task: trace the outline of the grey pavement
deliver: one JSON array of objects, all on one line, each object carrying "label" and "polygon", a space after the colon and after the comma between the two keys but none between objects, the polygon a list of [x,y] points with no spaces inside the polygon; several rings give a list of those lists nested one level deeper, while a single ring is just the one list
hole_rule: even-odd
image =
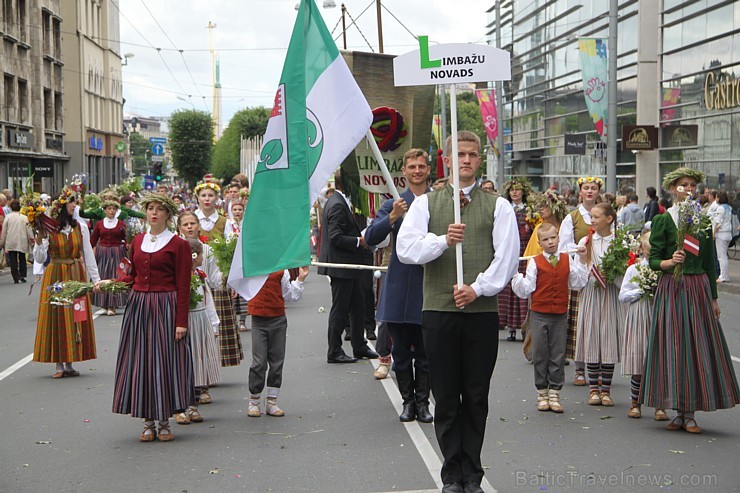
[{"label": "grey pavement", "polygon": [[[367,361],[349,365],[326,365],[326,328],[330,298],[329,282],[314,272],[309,276],[303,301],[288,306],[288,349],[280,404],[287,412],[286,418],[246,418],[249,333],[242,336],[247,354],[241,367],[223,369],[223,384],[212,391],[214,403],[200,407],[206,422],[184,426],[172,424],[177,439],[169,443],[138,443],[141,421],[110,413],[113,376],[121,315],[95,319],[98,359],[76,365],[82,376],[52,381],[53,365],[30,362],[1,380],[0,492],[115,492],[122,491],[223,492],[401,492],[437,490],[434,478],[380,382],[372,379],[372,365]],[[520,342],[506,342],[502,331],[491,391],[488,427],[482,457],[487,479],[497,491],[649,491],[740,491],[740,413],[738,409],[696,415],[703,435],[664,431],[664,424],[652,421],[649,408],[641,420],[628,419],[629,380],[615,376],[613,408],[586,406],[587,390],[567,384],[562,393],[566,412],[560,415],[536,412],[532,367],[523,359]],[[33,350],[38,289],[29,298],[27,285],[13,285],[8,274],[0,274],[0,373],[25,357]],[[733,356],[740,357],[740,297],[722,291],[720,298],[724,331]],[[432,425],[420,425],[420,438],[438,455]],[[568,383],[572,378],[572,366],[567,367]]]}]

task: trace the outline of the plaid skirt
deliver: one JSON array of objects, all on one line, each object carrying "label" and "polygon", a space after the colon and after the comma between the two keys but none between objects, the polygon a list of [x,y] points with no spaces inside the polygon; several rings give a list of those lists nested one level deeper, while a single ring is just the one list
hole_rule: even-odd
[{"label": "plaid skirt", "polygon": [[239,334],[231,297],[228,290],[220,290],[213,290],[213,296],[215,308],[220,321],[219,330],[219,338],[221,361],[221,366],[226,367],[239,365],[244,356],[241,339]]},{"label": "plaid skirt", "polygon": [[195,404],[195,393],[189,336],[177,341],[175,337],[175,314],[177,299],[177,292],[149,292],[131,291],[123,318],[115,372],[113,404],[112,409],[114,413],[155,420],[165,420]]},{"label": "plaid skirt", "polygon": [[639,402],[651,407],[689,412],[731,408],[740,403],[740,391],[730,355],[720,323],[713,311],[709,281],[706,275],[685,275],[678,281],[668,273],[661,277],[655,295],[655,305],[646,356]]},{"label": "plaid skirt", "polygon": [[527,316],[529,305],[528,307],[529,299],[522,299],[515,295],[509,283],[497,296],[498,300],[499,327],[507,327],[511,330],[521,329]]},{"label": "plaid skirt", "polygon": [[566,359],[575,359],[576,347],[577,329],[580,301],[580,292],[575,290],[571,290],[570,295],[568,312],[567,325],[566,351],[565,356]]},{"label": "plaid skirt", "polygon": [[82,261],[70,264],[48,264],[44,274],[41,289],[38,312],[37,328],[34,347],[33,360],[37,362],[72,362],[96,359],[96,347],[93,320],[90,305],[90,297],[86,296],[86,309],[87,319],[83,322],[75,323],[72,305],[54,305],[49,302],[49,292],[48,287],[58,281],[87,281]]},{"label": "plaid skirt", "polygon": [[[113,279],[117,278],[117,268],[122,258],[126,257],[127,251],[125,245],[112,247],[108,247],[97,245],[95,253],[95,257],[98,267],[100,279]],[[96,306],[104,308],[119,308],[125,306],[128,298],[128,292],[114,294],[101,292],[92,294],[92,303]]]}]

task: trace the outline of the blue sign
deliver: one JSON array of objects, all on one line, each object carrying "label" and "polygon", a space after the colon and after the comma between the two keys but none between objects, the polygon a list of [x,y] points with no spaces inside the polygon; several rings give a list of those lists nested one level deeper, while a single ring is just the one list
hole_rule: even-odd
[{"label": "blue sign", "polygon": [[152,155],[157,156],[162,156],[164,153],[164,147],[161,143],[156,143],[152,145]]},{"label": "blue sign", "polygon": [[154,176],[150,175],[145,175],[144,178],[144,189],[149,190],[153,190],[155,186]]},{"label": "blue sign", "polygon": [[88,141],[89,149],[98,151],[102,151],[104,147],[103,140],[100,138],[95,136],[91,136]]},{"label": "blue sign", "polygon": [[150,144],[161,144],[166,145],[167,143],[167,138],[163,137],[150,137],[149,140]]}]

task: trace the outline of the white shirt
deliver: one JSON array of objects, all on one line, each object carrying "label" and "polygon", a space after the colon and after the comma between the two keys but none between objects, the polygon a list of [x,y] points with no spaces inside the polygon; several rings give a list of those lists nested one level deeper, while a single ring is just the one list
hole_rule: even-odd
[{"label": "white shirt", "polygon": [[166,229],[158,235],[154,236],[149,233],[146,233],[142,241],[141,246],[142,251],[148,253],[153,253],[158,251],[165,247],[170,241],[174,237],[174,233]]},{"label": "white shirt", "polygon": [[[497,200],[493,221],[492,242],[495,252],[494,258],[485,272],[479,273],[475,281],[471,285],[478,296],[494,296],[506,287],[517,269],[520,244],[516,217],[512,205],[505,199],[500,196]],[[409,209],[398,234],[396,248],[397,254],[400,261],[407,264],[423,265],[441,256],[448,247],[445,235],[436,235],[428,231],[429,216],[428,195],[423,195],[416,198]],[[471,186],[462,189],[467,196],[473,188]]]},{"label": "white shirt", "polygon": [[[559,240],[558,251],[563,252],[575,250],[576,246],[575,239],[574,225],[572,216],[568,214],[561,224],[559,232]],[[583,218],[586,224],[591,225],[591,216],[589,211],[580,203],[576,211],[579,211]]]},{"label": "white shirt", "polygon": [[303,285],[304,283],[298,280],[290,281],[290,275],[288,270],[284,270],[281,280],[281,289],[283,298],[285,302],[297,301],[301,299],[304,290]]},{"label": "white shirt", "polygon": [[118,223],[118,219],[116,218],[109,218],[106,216],[103,220],[103,226],[107,229],[114,229]]},{"label": "white shirt", "polygon": [[[82,257],[85,264],[86,272],[89,281],[95,283],[100,282],[99,272],[90,240],[90,233],[86,223],[78,223],[82,238]],[[34,244],[34,249],[33,253],[34,259],[34,274],[41,275],[45,269],[43,265],[47,258],[49,244],[48,239],[43,239],[41,245]],[[72,228],[68,226],[63,229],[60,232],[68,236],[72,232]]]},{"label": "white shirt", "polygon": [[215,226],[219,216],[217,211],[214,211],[210,216],[206,216],[200,209],[196,209],[195,213],[199,220],[200,226],[204,231],[211,231]]},{"label": "white shirt", "polygon": [[[528,261],[526,272],[526,277],[520,273],[515,274],[511,282],[511,287],[516,296],[523,299],[529,298],[536,290],[538,269],[534,257]],[[588,272],[581,263],[569,259],[569,268],[568,287],[572,290],[579,290],[586,286],[588,279]],[[551,257],[555,257],[559,259],[559,253],[553,254],[543,253],[546,259],[549,263]]]},{"label": "white shirt", "polygon": [[640,261],[628,267],[621,285],[619,296],[619,301],[622,303],[632,303],[639,300],[641,298],[642,294],[638,285],[635,281],[634,284],[631,280],[637,276],[637,265],[648,266],[649,264],[647,259],[641,259]]},{"label": "white shirt", "polygon": [[[587,265],[583,264],[580,255],[575,255],[575,260],[585,266],[588,272],[590,273],[592,266],[596,265],[600,267],[602,258],[608,249],[614,238],[614,234],[611,234],[605,237],[600,236],[597,232],[592,235],[591,244],[586,247],[591,249],[591,262]],[[619,277],[613,281],[617,287],[620,287],[623,279]],[[586,242],[588,239],[588,235],[579,242],[578,246],[586,246]]]}]

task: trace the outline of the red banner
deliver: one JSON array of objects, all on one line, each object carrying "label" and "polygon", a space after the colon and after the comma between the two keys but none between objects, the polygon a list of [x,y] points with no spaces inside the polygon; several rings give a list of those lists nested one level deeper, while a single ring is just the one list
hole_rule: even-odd
[{"label": "red banner", "polygon": [[498,129],[497,110],[495,100],[495,94],[493,89],[481,89],[476,91],[481,113],[488,137],[491,143],[495,146],[496,140],[498,136]]},{"label": "red banner", "polygon": [[75,299],[73,304],[74,318],[74,322],[78,323],[83,322],[87,320],[87,296],[82,296]]}]

